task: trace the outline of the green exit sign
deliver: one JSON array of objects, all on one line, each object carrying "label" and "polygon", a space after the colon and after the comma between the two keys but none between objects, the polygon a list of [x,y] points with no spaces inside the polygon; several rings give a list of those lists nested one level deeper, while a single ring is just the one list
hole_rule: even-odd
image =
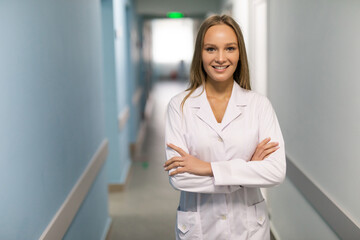
[{"label": "green exit sign", "polygon": [[184,14],[180,12],[168,12],[167,15],[167,17],[172,18],[183,18],[184,16]]}]

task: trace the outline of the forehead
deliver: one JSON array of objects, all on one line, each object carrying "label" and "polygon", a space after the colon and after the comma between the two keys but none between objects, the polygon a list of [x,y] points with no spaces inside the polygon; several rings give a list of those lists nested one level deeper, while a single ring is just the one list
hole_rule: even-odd
[{"label": "forehead", "polygon": [[215,25],[209,28],[206,32],[204,38],[204,44],[209,43],[222,43],[237,42],[237,37],[235,31],[229,26],[225,24],[218,24],[220,25]]}]

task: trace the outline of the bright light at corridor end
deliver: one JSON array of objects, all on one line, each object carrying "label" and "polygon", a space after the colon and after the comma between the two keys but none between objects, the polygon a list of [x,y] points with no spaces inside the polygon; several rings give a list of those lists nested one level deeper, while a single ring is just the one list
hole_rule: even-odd
[{"label": "bright light at corridor end", "polygon": [[167,15],[168,18],[183,18],[184,16],[184,14],[180,12],[168,12]]},{"label": "bright light at corridor end", "polygon": [[154,63],[167,64],[179,64],[182,59],[186,62],[190,62],[192,57],[193,49],[193,31],[194,27],[193,20],[188,18],[182,18],[180,19],[158,19],[152,20],[152,55]]}]

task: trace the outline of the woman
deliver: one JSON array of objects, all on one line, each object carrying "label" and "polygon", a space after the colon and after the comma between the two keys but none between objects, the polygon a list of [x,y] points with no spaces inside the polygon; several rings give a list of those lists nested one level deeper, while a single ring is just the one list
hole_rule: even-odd
[{"label": "woman", "polygon": [[249,72],[244,41],[240,28],[232,18],[226,15],[215,15],[205,20],[199,30],[196,41],[190,76],[190,86],[188,90],[172,98],[168,107],[166,125],[166,152],[167,160],[163,167],[169,172],[171,185],[176,189],[181,191],[180,202],[177,214],[176,239],[197,239],[212,240],[229,239],[233,240],[246,239],[270,239],[269,223],[266,206],[259,188],[275,186],[283,181],[286,169],[284,144],[280,128],[276,116],[268,99],[250,90]]}]

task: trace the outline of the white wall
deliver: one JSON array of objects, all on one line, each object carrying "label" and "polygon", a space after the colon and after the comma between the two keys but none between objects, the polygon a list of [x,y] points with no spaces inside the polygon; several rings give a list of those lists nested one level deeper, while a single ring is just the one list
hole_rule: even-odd
[{"label": "white wall", "polygon": [[[360,88],[359,73],[360,51],[360,28],[356,27],[360,20],[360,2],[348,0],[319,1],[273,0],[269,2],[269,55],[268,59],[269,71],[268,94],[277,112],[285,140],[287,154],[312,181],[316,184],[346,213],[358,224],[360,223],[360,207],[358,203],[360,198],[359,185],[359,173],[360,165],[358,149],[360,132],[360,96],[358,92]],[[304,212],[315,211],[304,199],[292,197],[298,192],[293,185],[285,184],[270,192],[270,201],[276,202],[271,211],[274,225],[281,239],[303,239],[301,234],[319,226],[324,231],[321,239],[330,239],[325,237],[331,235],[330,230],[322,227],[324,223],[322,219],[308,218]],[[285,204],[291,200],[292,204]],[[303,226],[304,221],[309,224]],[[292,232],[286,231],[291,228]]]},{"label": "white wall", "polygon": [[309,204],[302,194],[298,191],[293,183],[288,178],[280,185],[282,186],[273,188],[267,191],[267,199],[271,220],[272,230],[276,240],[334,240],[339,239],[326,223]]},{"label": "white wall", "polygon": [[237,22],[239,24],[242,31],[246,47],[250,71],[251,85],[251,89],[263,95],[267,95],[267,0],[225,0],[222,4],[222,13],[231,15]]},{"label": "white wall", "polygon": [[222,3],[222,12],[225,14],[231,15],[237,22],[239,24],[242,31],[246,47],[248,48],[249,42],[249,12],[249,0],[240,0],[242,1],[236,0],[223,0]]},{"label": "white wall", "polygon": [[[259,63],[264,66],[265,74],[261,74],[260,81],[265,80],[265,91],[273,104],[278,116],[284,134],[287,155],[300,169],[316,185],[356,224],[360,224],[360,208],[357,203],[360,198],[360,193],[353,190],[358,188],[360,164],[357,160],[359,154],[355,150],[359,144],[360,128],[358,124],[360,117],[360,98],[357,92],[360,88],[359,75],[360,49],[358,45],[360,38],[360,31],[356,26],[360,21],[360,1],[344,1],[336,0],[330,1],[268,0],[222,0],[222,12],[230,14],[237,20],[242,28],[247,48],[254,91],[263,92],[257,88],[259,65],[257,61],[263,57],[257,51],[262,47],[267,48],[265,55],[267,61]],[[284,184],[269,191],[268,199],[274,231],[279,239],[338,239],[336,235],[288,178]],[[257,17],[257,11],[263,15],[262,7],[256,9],[256,5],[267,3],[266,45],[257,44],[259,24],[263,16]]]}]

